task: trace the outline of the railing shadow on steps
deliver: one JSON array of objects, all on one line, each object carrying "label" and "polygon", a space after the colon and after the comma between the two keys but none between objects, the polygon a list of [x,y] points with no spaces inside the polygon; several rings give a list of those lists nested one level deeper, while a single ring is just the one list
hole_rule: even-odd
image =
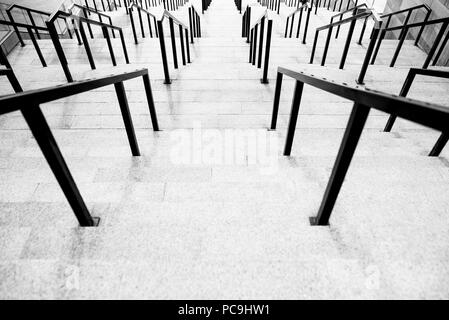
[{"label": "railing shadow on steps", "polygon": [[0,105],[1,103],[0,115],[6,114],[17,111],[21,112],[61,188],[81,227],[97,226],[100,220],[91,216],[61,152],[51,130],[39,105],[110,85],[114,85],[126,131],[133,157],[141,155],[135,133],[126,93],[123,82],[135,78],[142,77],[154,132],[159,130],[157,118],[148,71],[147,68],[131,72],[94,79],[75,82],[58,86],[23,92],[22,88],[12,70],[0,68],[0,76],[7,76],[16,94],[0,96]]},{"label": "railing shadow on steps", "polygon": [[305,84],[354,102],[353,106],[337,156],[317,216],[311,218],[311,224],[323,226],[329,224],[329,220],[360,138],[371,108],[391,114],[436,130],[447,133],[449,118],[449,108],[440,105],[427,103],[372,90],[363,89],[333,82],[326,79],[280,67],[278,67],[271,124],[271,130],[275,130],[277,121],[282,83],[284,75],[296,80],[284,151],[284,156],[290,156],[298,118],[303,90]]},{"label": "railing shadow on steps", "polygon": [[[433,77],[449,79],[449,72],[447,71],[412,68],[411,67],[401,90],[399,96],[403,97],[407,96],[415,79],[417,75],[429,77]],[[447,143],[449,139],[449,129],[444,131],[439,138],[430,152],[428,156],[434,157],[438,157],[443,149]],[[384,132],[390,132],[397,118],[397,117],[393,112],[390,116],[384,129]]]},{"label": "railing shadow on steps", "polygon": [[68,62],[54,25],[55,20],[61,17],[71,18],[73,23],[76,26],[75,31],[78,35],[79,30],[79,36],[78,37],[79,45],[84,45],[89,63],[92,70],[96,69],[95,63],[85,30],[83,24],[84,23],[101,27],[103,35],[106,40],[111,59],[112,65],[116,66],[117,64],[109,32],[109,30],[114,30],[118,31],[121,42],[126,64],[129,64],[129,58],[122,28],[93,20],[69,13],[61,11],[56,11],[46,22],[50,35],[63,70],[68,82],[73,82],[73,77],[68,66]]},{"label": "railing shadow on steps", "polygon": [[[271,45],[271,41],[273,24],[273,20],[268,18],[267,10],[263,15],[255,21],[252,27],[250,27],[249,34],[250,41],[249,46],[249,61],[252,65],[256,65],[256,61],[258,70],[262,67],[262,59],[264,54],[264,64],[261,81],[262,84],[269,84],[268,75],[269,61]],[[267,22],[267,28],[265,33],[265,22]],[[259,39],[258,37],[259,31],[260,32]],[[265,44],[265,51],[263,49]]]},{"label": "railing shadow on steps", "polygon": [[[147,15],[148,25],[150,32],[150,36],[152,37],[151,21],[152,19],[155,27],[155,36],[159,38],[160,47],[164,73],[164,84],[170,84],[171,80],[168,65],[168,60],[166,50],[164,31],[163,23],[166,17],[168,19],[173,56],[174,69],[178,69],[178,63],[174,25],[177,24],[179,29],[179,36],[181,48],[182,64],[191,63],[189,39],[189,28],[183,23],[168,11],[164,10],[160,16],[157,16],[153,13],[133,3],[132,2],[128,8],[135,43],[138,44],[137,32],[133,15],[134,8],[138,13],[142,37],[145,37],[144,26],[142,16],[142,12]],[[192,5],[189,9],[190,38],[192,43],[194,43],[194,37],[201,37],[200,17]]]}]

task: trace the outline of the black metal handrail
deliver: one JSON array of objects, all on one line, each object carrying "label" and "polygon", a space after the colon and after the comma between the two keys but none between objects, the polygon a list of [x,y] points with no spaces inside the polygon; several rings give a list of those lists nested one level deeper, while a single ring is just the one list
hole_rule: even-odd
[{"label": "black metal handrail", "polygon": [[[399,96],[403,97],[407,96],[410,90],[414,80],[417,75],[442,78],[449,79],[449,72],[447,71],[411,68],[408,74],[401,90]],[[447,143],[449,139],[449,128],[447,131],[443,132],[429,154],[429,156],[434,157],[439,156],[444,147]],[[397,118],[396,114],[391,114],[384,129],[384,132],[390,132]]]},{"label": "black metal handrail", "polygon": [[[265,84],[269,84],[268,77],[269,59],[271,46],[271,42],[273,23],[273,19],[268,19],[268,15],[266,9],[263,14],[255,21],[253,26],[249,32],[250,36],[249,55],[249,63],[252,63],[252,65],[256,65],[256,59],[257,61],[257,67],[259,70],[262,66],[262,56],[264,52],[264,66],[262,74],[261,83]],[[267,20],[267,30],[265,34],[265,23]],[[260,30],[259,43],[257,37],[258,39],[259,26]],[[265,46],[265,50],[263,50],[264,44]]]},{"label": "black metal handrail", "polygon": [[[431,62],[434,67],[437,63],[449,39],[449,33],[442,39],[449,25],[449,17],[438,19],[432,20],[426,20],[422,22],[415,23],[399,26],[386,28],[382,29],[382,34],[388,31],[400,30],[401,34],[399,40],[398,45],[396,49],[391,62],[390,63],[390,67],[394,66],[396,62],[405,40],[408,33],[409,29],[414,28],[421,28],[421,30],[425,27],[430,25],[441,24],[441,27],[436,37],[432,46],[429,51],[426,59],[422,67],[423,69],[427,69]],[[371,61],[371,64],[374,64],[378,52],[382,41],[385,35],[379,37],[377,44],[376,50]],[[436,55],[435,54],[439,46],[440,48]]]},{"label": "black metal handrail", "polygon": [[[126,64],[130,64],[124,36],[122,28],[86,18],[61,11],[57,11],[52,14],[46,22],[47,27],[63,70],[68,82],[73,82],[73,78],[69,68],[67,59],[54,25],[54,21],[60,17],[65,17],[71,19],[73,23],[77,20],[78,29],[75,29],[78,39],[80,45],[84,44],[89,63],[92,70],[96,69],[95,62],[90,47],[84,28],[83,23],[84,23],[101,27],[104,37],[106,40],[111,59],[112,65],[116,67],[117,63],[108,29],[118,31],[120,38]],[[78,30],[81,37],[81,39],[78,34]]]},{"label": "black metal handrail", "polygon": [[[41,31],[48,33],[48,29],[38,29],[44,26],[38,26],[32,14],[36,14],[42,16],[44,16],[46,20],[51,14],[51,13],[31,8],[16,4],[12,4],[6,9],[6,13],[8,17],[11,22],[16,23],[14,16],[14,11],[17,10],[25,11],[27,15],[33,30],[37,39],[41,39]],[[13,28],[22,47],[25,46],[20,30],[19,31],[20,26],[14,25],[13,24]],[[66,27],[67,32],[70,38],[73,37],[68,23],[66,18],[61,17]],[[62,28],[60,28],[60,33],[63,34]],[[27,31],[29,36],[28,28],[25,28]],[[22,24],[28,24],[27,22]]]},{"label": "black metal handrail", "polygon": [[[357,6],[358,0],[323,0],[319,0],[319,3],[317,3],[317,6],[325,8],[327,7],[327,10],[335,11],[348,10],[350,7],[352,3],[353,5],[354,6],[352,7]],[[346,9],[345,10],[343,4],[346,1]],[[333,7],[332,5],[333,2]]]},{"label": "black metal handrail", "polygon": [[128,12],[130,16],[131,25],[135,44],[138,44],[137,32],[136,29],[133,14],[134,8],[136,9],[138,14],[140,26],[140,29],[142,38],[145,38],[144,23],[143,24],[142,12],[146,14],[148,22],[147,21],[150,36],[152,39],[153,35],[153,32],[151,22],[152,19],[153,21],[154,28],[155,33],[155,37],[158,37],[157,23],[158,17],[157,17],[152,13],[134,2],[132,2],[127,8]]},{"label": "black metal handrail", "polygon": [[[299,38],[300,31],[301,25],[304,8],[305,6],[307,10],[307,5],[308,4],[299,2],[301,5],[298,7],[286,17],[285,32],[284,37],[287,38],[287,37],[292,38],[293,31],[294,27],[295,16],[299,13],[299,17],[298,21],[297,26],[296,38]],[[289,23],[290,21],[290,32],[288,32]]]},{"label": "black metal handrail", "polygon": [[319,89],[354,102],[341,145],[317,216],[311,219],[312,225],[327,225],[355,151],[369,114],[370,109],[376,109],[437,130],[443,132],[447,132],[449,120],[449,108],[439,105],[422,102],[376,91],[368,90],[337,83],[311,75],[279,67],[276,82],[271,125],[271,129],[275,131],[276,127],[283,76],[287,76],[296,80],[295,88],[288,127],[287,136],[284,151],[284,156],[290,156],[295,132],[304,85],[307,84]]},{"label": "black metal handrail", "polygon": [[[100,0],[102,9],[105,13],[108,9],[108,11],[113,11],[114,8],[116,11],[118,6],[122,7],[121,6],[121,0],[112,0],[112,2],[111,4],[111,0],[106,0],[107,6],[105,4],[104,0]],[[90,2],[90,0],[85,0],[86,7],[90,8],[96,11],[96,12],[100,12],[100,10],[96,2],[98,0],[92,0],[93,4],[92,8],[89,4]],[[123,0],[124,2],[127,0]],[[117,2],[119,3],[117,6]]]},{"label": "black metal handrail", "polygon": [[41,104],[64,98],[110,85],[114,85],[121,111],[128,139],[133,156],[140,156],[140,152],[136,137],[126,94],[123,82],[142,76],[154,132],[159,130],[157,118],[148,71],[144,69],[126,73],[72,83],[63,85],[24,92],[11,69],[0,69],[0,75],[6,75],[10,81],[16,94],[0,96],[0,115],[20,110],[30,129],[69,203],[80,225],[86,227],[98,225],[99,219],[91,216],[59,148],[40,106]]},{"label": "black metal handrail", "polygon": [[[89,17],[94,14],[96,14],[99,21],[99,22],[103,23],[103,18],[106,18],[111,26],[113,26],[112,19],[109,15],[106,14],[99,11],[97,11],[88,7],[79,5],[75,3],[73,3],[67,10],[72,14],[76,15],[75,14],[77,13],[73,12],[73,8],[77,8],[82,12],[84,16],[83,17],[87,19],[91,19]],[[93,40],[94,37],[92,29],[90,23],[87,23],[88,30],[89,30],[90,36]],[[113,38],[115,38],[116,37],[114,29],[111,29]]]},{"label": "black metal handrail", "polygon": [[[164,74],[164,84],[170,84],[171,82],[168,66],[168,62],[166,50],[163,23],[166,17],[168,18],[172,48],[174,68],[178,70],[178,63],[175,34],[174,24],[177,24],[179,29],[179,36],[181,47],[182,64],[191,63],[189,40],[189,30],[187,26],[168,11],[164,9],[159,16],[157,16],[149,11],[141,7],[134,2],[131,2],[128,8],[132,28],[135,41],[138,45],[137,34],[133,14],[133,8],[136,8],[139,14],[139,19],[142,35],[144,38],[144,32],[143,21],[141,13],[143,12],[147,14],[149,27],[151,31],[151,27],[150,16],[156,24],[155,33],[159,40],[161,52]],[[201,32],[199,22],[199,16],[196,14],[195,19],[196,25],[190,24],[191,28],[195,29],[191,37],[193,42],[193,36],[201,35]],[[188,13],[196,13],[193,7]]]},{"label": "black metal handrail", "polygon": [[333,29],[335,26],[339,26],[345,24],[350,23],[348,34],[340,63],[339,68],[343,69],[345,64],[351,41],[357,20],[364,19],[373,15],[371,10],[367,10],[344,19],[344,20],[334,22],[316,29],[316,31],[310,61],[312,65],[314,60],[319,34],[319,32],[323,30],[328,30],[328,32],[324,49],[321,62],[321,66],[324,66],[326,60]]},{"label": "black metal handrail", "polygon": [[165,10],[172,11],[178,10],[180,6],[182,6],[188,1],[186,0],[163,0],[163,5]]},{"label": "black metal handrail", "polygon": [[[33,31],[48,31],[48,29],[44,27],[40,27],[40,26],[14,22],[12,21],[0,20],[0,25],[12,26],[15,30],[19,28],[24,28],[26,29],[38,56],[41,63],[43,67],[47,67],[47,64],[41,50],[39,45],[34,35]],[[0,62],[1,64],[11,68],[11,65],[8,60],[6,55],[3,51],[0,46],[1,55]]]},{"label": "black metal handrail", "polygon": [[236,7],[240,14],[242,13],[242,0],[234,0]]},{"label": "black metal handrail", "polygon": [[189,10],[189,21],[190,31],[191,41],[192,45],[194,42],[194,38],[200,38],[202,37],[201,32],[201,19],[199,13],[198,13],[193,5],[191,5],[188,10]]},{"label": "black metal handrail", "polygon": [[[280,12],[280,4],[281,0],[257,0],[261,5],[267,7],[269,10],[276,11],[278,15]],[[298,1],[302,1],[300,0],[295,0]]]},{"label": "black metal handrail", "polygon": [[[383,19],[387,18],[386,23],[385,21],[384,27],[380,34],[379,40],[378,42],[371,61],[371,64],[374,64],[376,59],[382,42],[385,37],[390,25],[392,17],[403,13],[407,13],[406,17],[401,25],[403,26],[407,25],[410,19],[412,13],[417,10],[424,9],[426,10],[426,14],[423,22],[428,22],[429,18],[432,11],[430,7],[426,4],[422,4],[412,7],[408,8],[387,14],[382,15],[381,18]],[[424,30],[425,26],[426,25],[422,25],[416,37],[415,41],[415,45],[418,45],[420,39]],[[405,38],[407,36],[408,30],[403,29],[400,34],[399,39]],[[397,57],[392,61],[393,67]]]},{"label": "black metal handrail", "polygon": [[[304,28],[304,33],[302,43],[306,44],[308,30],[311,12],[312,12],[314,3],[318,6],[318,0],[304,0],[306,1],[299,0],[296,5],[297,9],[288,15],[286,20],[285,33],[284,37],[286,38],[289,33],[290,38],[292,37],[294,24],[295,16],[298,12],[300,13],[297,26],[296,38],[299,38],[301,25],[302,21],[303,12],[305,9],[307,13]],[[288,33],[288,26],[290,20],[290,32]]]},{"label": "black metal handrail", "polygon": [[[348,1],[348,9],[345,10],[331,17],[330,23],[333,23],[334,19],[338,17],[340,22],[341,21],[342,21],[345,14],[350,13],[353,15],[357,14],[357,12],[362,10],[363,9],[368,9],[367,5],[364,3],[360,5],[356,5],[358,0],[356,0],[356,4],[353,8],[349,8],[350,1]],[[366,23],[368,19],[366,16],[365,20],[361,34],[360,39],[360,43],[363,38],[364,32],[366,27]],[[336,32],[335,39],[337,39],[339,35],[341,25],[339,25]]]},{"label": "black metal handrail", "polygon": [[202,14],[204,14],[204,13],[209,7],[212,1],[213,0],[202,0]]}]

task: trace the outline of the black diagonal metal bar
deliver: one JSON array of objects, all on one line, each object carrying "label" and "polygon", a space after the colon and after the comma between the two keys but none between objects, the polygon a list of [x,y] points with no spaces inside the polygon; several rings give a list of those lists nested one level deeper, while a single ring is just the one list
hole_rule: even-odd
[{"label": "black diagonal metal bar", "polygon": [[442,133],[434,146],[429,154],[430,157],[438,157],[445,146],[449,140],[449,131],[447,131]]},{"label": "black diagonal metal bar", "polygon": [[36,105],[30,108],[22,109],[22,113],[30,129],[59,184],[73,211],[80,225],[80,226],[87,227],[95,226],[98,222],[95,221],[90,214],[72,176],[63,157],[39,105]]},{"label": "black diagonal metal bar", "polygon": [[123,82],[119,82],[114,84],[121,111],[122,116],[127,134],[131,150],[133,156],[140,156],[140,153],[137,141],[131,116],[129,109],[128,102],[126,94],[124,87]]},{"label": "black diagonal metal bar", "polygon": [[302,96],[303,89],[304,87],[304,83],[300,81],[296,81],[295,89],[292,104],[290,116],[286,141],[284,151],[284,156],[290,156],[294,137],[296,128],[297,120],[299,113],[299,109]]},{"label": "black diagonal metal bar", "polygon": [[339,151],[323,198],[317,216],[311,219],[311,225],[328,225],[330,217],[336,202],[357,146],[368,116],[370,108],[360,104],[355,103],[351,113]]},{"label": "black diagonal metal bar", "polygon": [[283,78],[283,74],[279,72],[277,74],[276,82],[274,99],[271,126],[270,125],[271,130],[275,130],[276,128],[278,115],[279,109],[280,97],[282,85]]}]

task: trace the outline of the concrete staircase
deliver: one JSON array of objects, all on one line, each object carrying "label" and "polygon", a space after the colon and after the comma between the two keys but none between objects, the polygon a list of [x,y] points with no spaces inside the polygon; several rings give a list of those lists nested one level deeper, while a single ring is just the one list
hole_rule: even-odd
[{"label": "concrete staircase", "polygon": [[[67,39],[63,42],[75,80],[145,67],[150,71],[154,96],[162,131],[153,133],[142,85],[138,80],[125,83],[142,157],[132,158],[113,88],[104,88],[44,105],[43,110],[92,215],[102,217],[99,228],[80,228],[20,113],[0,116],[0,298],[76,298],[197,299],[402,298],[448,298],[449,220],[449,148],[438,158],[425,157],[440,134],[405,121],[398,121],[392,133],[381,132],[388,117],[380,112],[372,112],[333,214],[330,227],[310,227],[308,217],[316,215],[351,108],[349,102],[310,87],[305,88],[292,156],[283,158],[282,153],[294,82],[286,78],[281,97],[278,131],[267,131],[270,122],[276,66],[287,66],[354,86],[366,47],[353,44],[344,70],[337,70],[345,33],[341,30],[341,39],[332,42],[325,68],[319,65],[321,51],[317,49],[316,64],[308,64],[315,28],[328,22],[332,14],[322,9],[312,16],[307,45],[302,45],[298,39],[283,39],[285,19],[276,16],[268,85],[260,84],[261,71],[248,63],[249,47],[241,37],[241,18],[232,0],[215,0],[201,19],[203,37],[191,46],[192,64],[174,71],[170,61],[172,85],[164,85],[158,39],[144,38],[134,46],[128,19],[123,9],[113,13],[114,23],[125,28],[131,64],[125,65],[118,40],[113,41],[119,66],[112,67],[104,38],[90,41],[98,69],[91,72],[82,47]],[[385,40],[375,66],[370,66],[366,81],[367,87],[398,94],[410,66],[420,66],[426,54],[410,43],[405,44],[396,68],[387,68],[397,41]],[[31,46],[17,48],[8,56],[24,89],[32,89],[64,83],[65,79],[49,41],[41,39],[40,44],[49,63],[49,68],[42,68]],[[447,105],[448,84],[440,80],[417,77],[409,97]],[[0,93],[11,93],[9,84],[1,78]],[[171,60],[171,48],[167,38],[167,52]]]}]

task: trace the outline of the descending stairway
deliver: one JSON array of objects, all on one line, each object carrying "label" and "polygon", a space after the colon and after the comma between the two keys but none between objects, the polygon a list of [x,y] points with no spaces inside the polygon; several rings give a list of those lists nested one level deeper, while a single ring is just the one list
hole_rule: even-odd
[{"label": "descending stairway", "polygon": [[[131,64],[124,63],[119,40],[113,40],[118,66],[113,68],[103,38],[90,41],[98,69],[91,71],[83,50],[74,40],[62,40],[75,80],[144,67],[149,69],[162,132],[152,132],[143,89],[138,80],[125,83],[142,157],[131,157],[113,87],[105,88],[43,105],[43,110],[92,215],[102,217],[98,228],[80,228],[20,113],[0,117],[0,298],[121,298],[186,299],[409,298],[449,298],[448,280],[449,238],[449,147],[437,158],[425,157],[439,133],[399,120],[392,133],[381,132],[388,117],[380,112],[372,112],[333,214],[330,227],[311,227],[308,221],[318,210],[351,108],[352,103],[310,87],[305,89],[291,158],[282,156],[294,82],[286,78],[282,93],[278,131],[268,131],[277,66],[284,66],[354,85],[367,46],[351,46],[345,70],[337,70],[345,37],[332,42],[326,66],[319,65],[321,51],[317,50],[317,63],[308,65],[315,28],[326,24],[333,13],[321,8],[311,19],[307,46],[295,38],[284,39],[285,9],[280,16],[270,13],[275,21],[268,85],[260,84],[261,71],[248,63],[249,46],[241,36],[241,17],[232,0],[215,0],[201,18],[202,36],[191,46],[192,63],[175,71],[168,53],[173,84],[164,85],[157,37],[140,39],[138,45],[133,44],[129,19],[123,9],[112,13],[114,23],[124,28]],[[406,44],[395,68],[387,67],[397,40],[385,40],[376,65],[370,67],[366,80],[366,87],[398,94],[410,66],[420,66],[426,55],[410,43]],[[40,44],[49,63],[48,68],[42,68],[31,46],[17,48],[8,56],[25,90],[64,83],[65,79],[49,41],[41,39]],[[437,79],[417,78],[409,97],[447,105],[448,83]],[[8,83],[1,78],[0,93],[12,93]],[[186,20],[185,7],[176,14]]]}]

